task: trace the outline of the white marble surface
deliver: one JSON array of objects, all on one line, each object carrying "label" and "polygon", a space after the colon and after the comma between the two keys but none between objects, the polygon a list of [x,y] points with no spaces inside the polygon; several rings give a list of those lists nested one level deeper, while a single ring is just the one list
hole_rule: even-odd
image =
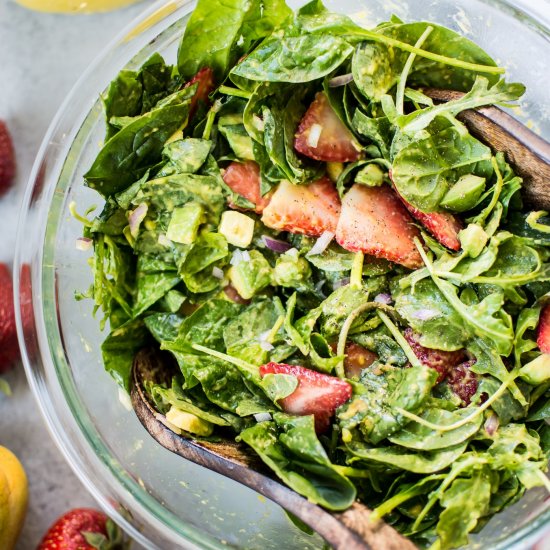
[{"label": "white marble surface", "polygon": [[[64,97],[82,70],[117,31],[137,15],[147,2],[107,14],[83,16],[69,16],[41,14],[25,10],[9,0],[0,0],[0,118],[6,121],[12,133],[17,154],[18,167],[16,186],[0,200],[0,261],[12,263],[19,204],[37,150],[50,121]],[[10,399],[0,396],[0,443],[12,449],[21,459],[28,473],[30,484],[30,505],[26,523],[17,550],[26,550],[35,548],[42,534],[53,520],[63,512],[75,506],[94,505],[93,501],[65,463],[50,437],[27,385],[22,368],[18,368],[6,376],[14,392]],[[541,19],[550,22],[550,0],[518,0],[517,4],[524,6],[529,11],[536,11]]]},{"label": "white marble surface", "polygon": [[[0,200],[0,261],[12,263],[13,258],[18,210],[35,155],[50,122],[63,99],[85,67],[122,27],[126,26],[149,2],[106,14],[90,15],[52,15],[29,11],[8,0],[0,0],[0,118],[6,121],[12,134],[17,155],[17,178],[14,188]],[[20,458],[28,474],[30,485],[30,498],[28,514],[17,550],[30,550],[36,547],[42,535],[53,521],[66,510],[79,506],[97,506],[66,463],[49,435],[26,381],[22,367],[18,367],[6,376],[13,390],[12,398],[6,398],[0,393],[0,444],[12,449]]]}]

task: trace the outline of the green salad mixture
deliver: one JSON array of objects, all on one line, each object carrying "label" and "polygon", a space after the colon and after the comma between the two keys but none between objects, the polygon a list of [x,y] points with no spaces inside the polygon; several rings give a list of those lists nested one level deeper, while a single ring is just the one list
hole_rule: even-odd
[{"label": "green salad mixture", "polygon": [[[521,498],[527,488],[550,485],[545,475],[550,441],[550,311],[544,308],[550,286],[550,218],[521,204],[522,181],[503,157],[470,134],[458,115],[464,110],[492,104],[511,105],[524,93],[524,86],[502,80],[503,70],[476,44],[448,29],[429,22],[405,23],[395,17],[369,31],[313,0],[294,14],[282,0],[226,0],[213,10],[209,0],[200,0],[185,28],[174,67],[156,53],[138,71],[122,70],[103,96],[107,127],[105,142],[84,180],[106,200],[98,217],[76,215],[86,226],[78,246],[92,249],[93,286],[82,297],[92,298],[111,331],[101,346],[106,370],[127,390],[135,352],[153,346],[172,356],[181,370],[169,386],[151,384],[148,389],[158,408],[174,426],[193,438],[231,438],[251,447],[284,483],[328,510],[345,510],[357,499],[420,546],[459,548],[496,513]],[[447,103],[433,102],[428,88],[455,89],[465,94]]]}]

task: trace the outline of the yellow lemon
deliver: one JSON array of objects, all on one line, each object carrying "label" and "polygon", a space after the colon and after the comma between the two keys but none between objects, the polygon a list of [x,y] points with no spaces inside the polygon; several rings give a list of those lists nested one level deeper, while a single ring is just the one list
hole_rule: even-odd
[{"label": "yellow lemon", "polygon": [[23,523],[27,507],[28,493],[28,484],[25,472],[21,464],[15,455],[5,447],[0,446],[0,548],[4,550],[12,550],[14,547]]}]

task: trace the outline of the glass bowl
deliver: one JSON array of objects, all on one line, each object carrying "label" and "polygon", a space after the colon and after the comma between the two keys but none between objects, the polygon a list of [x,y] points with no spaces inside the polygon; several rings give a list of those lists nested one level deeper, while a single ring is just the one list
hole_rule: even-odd
[{"label": "glass bowl", "polygon": [[[136,69],[155,51],[174,63],[178,41],[195,2],[186,0],[162,1],[147,9],[133,25],[120,34],[81,77],[56,116],[40,149],[26,194],[20,219],[15,269],[15,289],[19,333],[27,377],[51,432],[73,469],[100,504],[133,538],[148,548],[217,548],[225,546],[240,548],[322,548],[323,542],[318,535],[306,535],[290,522],[281,508],[242,486],[168,452],[147,434],[103,366],[99,346],[106,334],[100,331],[91,300],[75,300],[75,292],[87,291],[92,279],[86,253],[74,248],[83,229],[69,213],[69,204],[75,200],[81,213],[94,204],[101,208],[101,197],[83,185],[83,176],[100,148],[104,130],[102,107],[99,97],[121,68]],[[504,0],[327,0],[329,9],[349,14],[360,23],[370,26],[395,14],[406,20],[429,20],[454,28],[476,41],[508,69],[509,78],[526,83],[528,91],[515,115],[550,139],[550,70],[550,28]],[[472,538],[472,544],[486,549],[524,547],[541,534],[550,517],[550,507],[542,490],[533,490],[508,511],[498,515]],[[304,2],[290,1],[293,8]]]}]

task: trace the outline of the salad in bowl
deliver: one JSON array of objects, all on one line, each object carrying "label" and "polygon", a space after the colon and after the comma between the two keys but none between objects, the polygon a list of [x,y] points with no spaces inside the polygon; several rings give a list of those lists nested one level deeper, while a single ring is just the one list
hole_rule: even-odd
[{"label": "salad in bowl", "polygon": [[[156,53],[138,71],[122,70],[103,96],[107,128],[104,145],[85,175],[85,182],[105,200],[101,212],[72,213],[85,225],[78,247],[92,250],[93,285],[78,296],[94,300],[100,323],[110,329],[101,349],[105,368],[124,389],[130,390],[132,365],[138,351],[153,347],[179,369],[168,383],[147,383],[148,396],[175,432],[202,441],[235,440],[252,449],[280,480],[312,502],[332,511],[344,511],[357,500],[418,545],[444,549],[463,546],[490,518],[535,486],[550,487],[547,477],[550,354],[550,217],[522,200],[522,181],[504,156],[473,136],[461,120],[462,111],[490,105],[513,106],[525,91],[521,84],[506,82],[503,69],[475,43],[446,28],[430,22],[405,22],[396,17],[368,30],[314,0],[293,13],[282,0],[229,0],[213,9],[209,0],[201,0],[187,23],[173,67]],[[440,104],[430,98],[431,88],[463,91],[459,98]]]}]

